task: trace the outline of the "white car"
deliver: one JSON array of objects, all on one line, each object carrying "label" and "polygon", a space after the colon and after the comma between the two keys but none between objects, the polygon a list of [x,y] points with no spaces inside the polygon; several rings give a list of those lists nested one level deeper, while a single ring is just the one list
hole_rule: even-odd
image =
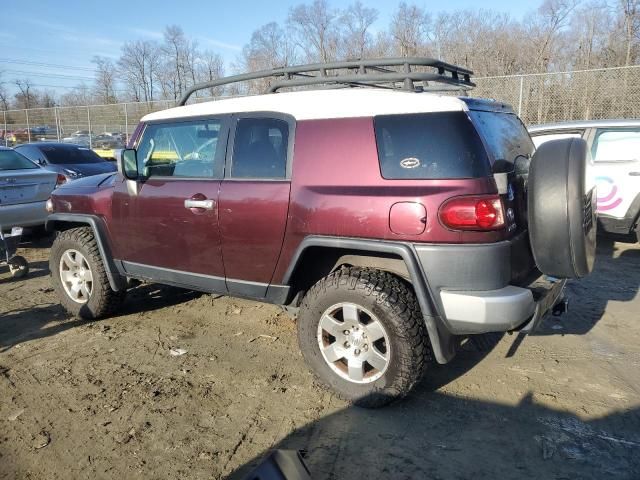
[{"label": "white car", "polygon": [[528,129],[536,147],[547,141],[572,137],[580,137],[586,140],[594,162],[593,173],[597,186],[597,206],[600,229],[608,233],[629,237],[635,241],[640,241],[639,223],[640,219],[640,120],[597,120],[593,121],[579,121],[533,126]]}]

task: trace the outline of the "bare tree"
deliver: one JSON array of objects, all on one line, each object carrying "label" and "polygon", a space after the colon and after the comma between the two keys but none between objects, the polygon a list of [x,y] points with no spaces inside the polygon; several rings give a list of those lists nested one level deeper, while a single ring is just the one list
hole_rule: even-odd
[{"label": "bare tree", "polygon": [[625,66],[631,66],[634,55],[634,50],[637,50],[638,42],[640,39],[640,0],[619,0],[622,9],[624,30],[625,54]]},{"label": "bare tree", "polygon": [[308,61],[314,61],[327,62],[336,60],[339,40],[339,16],[337,11],[331,8],[326,0],[315,0],[310,4],[301,4],[292,8],[289,13],[287,23],[294,33],[297,44],[305,53]]},{"label": "bare tree", "polygon": [[4,72],[0,71],[0,107],[5,111],[9,109],[9,94],[5,86],[5,83],[2,78],[3,73]]},{"label": "bare tree", "polygon": [[116,103],[117,99],[115,91],[115,66],[110,58],[98,56],[94,56],[92,61],[96,66],[94,89],[94,93],[98,102],[104,104]]},{"label": "bare tree", "polygon": [[398,7],[391,20],[390,33],[394,40],[396,52],[401,56],[405,57],[417,55],[422,49],[429,33],[430,21],[430,16],[421,8],[415,5],[409,5],[405,2],[401,2]]},{"label": "bare tree", "polygon": [[89,87],[83,83],[76,86],[68,92],[62,95],[60,99],[60,104],[64,106],[82,106],[89,105],[92,99]]},{"label": "bare tree", "polygon": [[123,75],[125,83],[129,90],[132,99],[136,101],[153,101],[155,90],[154,81],[156,77],[159,66],[159,46],[153,41],[138,40],[133,42],[126,42],[122,48],[122,53],[118,63]]},{"label": "bare tree", "polygon": [[28,79],[19,79],[15,80],[15,84],[18,88],[19,92],[15,94],[16,106],[20,109],[28,109],[37,106],[37,97],[33,89],[32,81]]},{"label": "bare tree", "polygon": [[188,39],[185,35],[181,27],[174,25],[170,25],[165,28],[164,35],[164,42],[162,46],[162,52],[164,59],[162,77],[165,82],[165,90],[171,89],[173,98],[175,99],[179,98],[189,85],[196,83],[196,69],[195,65],[198,57],[197,47],[197,43]]},{"label": "bare tree", "polygon": [[344,12],[341,18],[341,22],[343,29],[343,37],[341,42],[344,50],[344,57],[349,58],[364,58],[370,52],[372,45],[372,37],[369,30],[378,17],[378,13],[377,9],[365,7],[360,0],[358,0],[347,8]]},{"label": "bare tree", "polygon": [[545,0],[539,8],[537,14],[534,18],[532,24],[530,50],[537,53],[534,57],[533,68],[540,72],[545,72],[556,58],[557,50],[559,43],[557,42],[563,29],[569,24],[570,16],[578,4],[578,0]]},{"label": "bare tree", "polygon": [[[211,81],[220,78],[224,76],[224,64],[221,56],[213,51],[207,50],[198,56],[197,67],[197,78],[198,82]],[[224,87],[216,87],[208,89],[209,96],[218,96],[222,95],[224,91]]]}]

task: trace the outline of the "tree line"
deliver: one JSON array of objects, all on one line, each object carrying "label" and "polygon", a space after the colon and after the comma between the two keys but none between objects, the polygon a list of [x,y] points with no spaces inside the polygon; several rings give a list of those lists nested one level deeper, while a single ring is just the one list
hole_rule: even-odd
[{"label": "tree line", "polygon": [[[256,29],[235,60],[226,65],[218,52],[202,48],[177,25],[169,25],[164,29],[162,41],[140,39],[126,41],[117,60],[94,56],[95,78],[92,85],[81,84],[59,97],[50,91],[36,90],[28,79],[13,81],[16,91],[11,98],[0,75],[0,108],[30,108],[38,106],[103,104],[127,101],[177,100],[190,85],[234,73],[274,68],[301,63],[390,56],[430,56],[473,69],[476,76],[494,76],[635,65],[640,63],[640,0],[547,0],[519,21],[507,14],[485,9],[431,12],[415,4],[400,1],[384,30],[376,29],[379,12],[358,0],[343,8],[335,8],[325,0],[314,0],[291,8],[285,21],[267,23]],[[246,85],[212,89],[199,95],[256,93],[264,89],[266,81],[256,81]]]}]

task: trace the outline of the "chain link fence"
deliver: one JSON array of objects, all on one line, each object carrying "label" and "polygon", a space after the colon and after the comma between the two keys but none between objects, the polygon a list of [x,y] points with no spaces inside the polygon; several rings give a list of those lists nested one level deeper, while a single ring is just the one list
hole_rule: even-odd
[{"label": "chain link fence", "polygon": [[[474,78],[477,87],[471,91],[471,96],[492,98],[512,105],[526,124],[534,124],[574,120],[617,118],[640,118],[640,66],[625,67],[556,73]],[[0,143],[8,146],[35,141],[66,141],[82,144],[94,149],[107,148],[121,148],[144,115],[175,106],[176,101],[170,100],[162,101],[69,107],[39,108],[3,111],[0,120]],[[195,101],[213,100],[220,97],[211,98],[197,97]],[[118,140],[105,141],[110,137]]]},{"label": "chain link fence", "polygon": [[473,96],[493,98],[512,105],[527,125],[574,120],[581,120],[627,118],[640,118],[640,66],[541,74],[476,78],[477,87],[471,91]]}]

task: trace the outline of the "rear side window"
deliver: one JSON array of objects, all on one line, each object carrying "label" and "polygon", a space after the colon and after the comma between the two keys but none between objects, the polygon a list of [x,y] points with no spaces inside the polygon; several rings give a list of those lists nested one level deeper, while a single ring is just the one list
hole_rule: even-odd
[{"label": "rear side window", "polygon": [[469,115],[478,129],[487,145],[495,171],[509,171],[519,156],[529,158],[534,152],[534,145],[526,129],[519,118],[515,114],[484,111],[478,111],[470,110]]},{"label": "rear side window", "polygon": [[267,118],[245,118],[238,120],[235,136],[231,172],[233,178],[273,179],[286,177],[286,167],[288,140],[288,123],[282,120]]},{"label": "rear side window", "polygon": [[477,132],[464,112],[438,112],[435,113],[379,116],[374,118],[375,133],[382,177],[388,179],[431,179],[476,178],[490,175],[490,167],[486,152]]}]

